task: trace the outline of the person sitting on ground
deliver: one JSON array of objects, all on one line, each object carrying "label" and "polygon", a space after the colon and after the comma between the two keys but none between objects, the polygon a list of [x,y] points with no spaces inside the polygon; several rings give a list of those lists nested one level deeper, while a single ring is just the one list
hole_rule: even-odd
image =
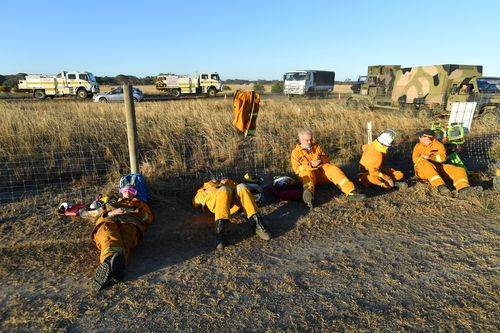
[{"label": "person sitting on ground", "polygon": [[215,227],[216,249],[221,250],[225,248],[224,225],[230,221],[231,216],[239,211],[243,208],[247,218],[255,230],[255,234],[265,241],[270,240],[271,236],[265,225],[254,198],[249,187],[245,184],[240,184],[230,179],[222,179],[219,183],[216,179],[212,179],[197,190],[196,194],[192,201],[193,206],[204,210],[205,208],[215,214]]},{"label": "person sitting on ground", "polygon": [[359,180],[365,187],[374,186],[386,189],[396,188],[400,189],[404,189],[408,187],[406,183],[401,181],[404,176],[403,172],[383,166],[384,159],[395,138],[396,132],[391,129],[385,129],[372,143],[363,145],[362,148],[363,153],[360,162],[360,169]]},{"label": "person sitting on ground", "polygon": [[475,193],[479,193],[483,190],[481,186],[470,186],[467,174],[464,168],[450,164],[446,164],[446,150],[442,143],[435,139],[435,132],[430,129],[426,129],[418,133],[420,142],[416,144],[413,150],[412,158],[414,165],[416,176],[421,179],[429,181],[432,187],[436,188],[440,194],[448,194],[450,191],[445,183],[445,180],[451,180],[458,193],[462,197]]},{"label": "person sitting on ground", "polygon": [[339,167],[329,162],[329,157],[318,144],[314,143],[312,131],[309,129],[300,129],[298,133],[299,142],[292,152],[291,156],[292,168],[294,172],[299,178],[303,187],[303,199],[307,206],[312,210],[313,206],[315,188],[316,184],[325,184],[330,182],[334,184],[346,195],[349,200],[358,200],[363,199],[367,196],[358,192],[353,184]]},{"label": "person sitting on ground", "polygon": [[107,203],[103,206],[103,211],[97,220],[92,233],[92,239],[96,246],[100,251],[100,264],[96,270],[94,279],[91,286],[93,291],[99,291],[113,278],[117,281],[122,281],[125,271],[125,266],[131,250],[137,246],[143,238],[147,226],[153,222],[153,214],[148,204],[142,201],[137,198],[137,191],[132,185],[126,185],[119,190],[122,197],[115,202]]}]

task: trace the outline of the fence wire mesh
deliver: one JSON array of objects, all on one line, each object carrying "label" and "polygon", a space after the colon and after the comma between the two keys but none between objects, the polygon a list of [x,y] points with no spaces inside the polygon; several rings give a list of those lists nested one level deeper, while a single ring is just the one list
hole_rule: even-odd
[{"label": "fence wire mesh", "polygon": [[[118,176],[128,173],[129,163],[126,140],[114,142],[96,143],[92,145],[77,142],[50,148],[44,143],[27,147],[0,146],[0,203],[9,202],[38,194],[42,192],[61,193],[75,200],[81,200],[91,194],[99,193],[99,187],[110,182],[116,182]],[[161,168],[163,177],[191,178],[197,181],[213,178],[242,176],[246,172],[261,175],[291,172],[290,155],[273,156],[273,152],[265,143],[254,138],[242,138],[238,141],[222,143],[223,147],[216,153],[211,153],[211,145],[202,138],[194,136],[192,140],[177,140],[174,147],[164,147],[159,143],[149,142],[140,147],[139,158],[141,162],[147,164],[152,168]],[[500,161],[500,132],[477,136],[469,136],[461,148],[459,155],[470,170],[486,171]],[[416,142],[403,142],[394,146],[387,159],[387,163],[392,163],[404,171],[412,173],[411,152]],[[324,148],[330,153],[335,163],[355,173],[359,159],[359,153],[344,159],[337,146],[327,144]],[[352,138],[346,137],[337,139],[343,141],[340,147],[347,149],[359,150],[359,142]],[[294,136],[290,136],[290,140],[279,144],[289,148],[290,153],[295,144]]]}]

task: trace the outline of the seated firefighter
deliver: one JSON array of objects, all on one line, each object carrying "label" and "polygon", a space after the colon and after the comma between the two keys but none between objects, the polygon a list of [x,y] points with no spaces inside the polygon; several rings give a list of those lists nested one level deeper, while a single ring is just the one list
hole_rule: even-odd
[{"label": "seated firefighter", "polygon": [[222,179],[219,183],[214,179],[208,182],[205,182],[203,186],[198,189],[195,196],[192,201],[193,206],[208,210],[215,214],[215,226],[216,248],[221,251],[225,246],[224,227],[230,220],[231,216],[243,208],[243,209],[257,236],[264,240],[270,240],[271,236],[265,225],[262,217],[258,210],[254,197],[249,188],[246,184],[239,184],[232,180],[228,179]]},{"label": "seated firefighter", "polygon": [[312,210],[313,206],[315,188],[316,184],[325,184],[331,182],[337,186],[347,197],[350,200],[355,200],[364,199],[366,195],[358,193],[353,184],[339,167],[329,162],[329,157],[318,144],[314,143],[311,129],[301,129],[298,133],[299,142],[292,152],[291,156],[292,168],[299,178],[303,187],[303,199],[307,206]]},{"label": "seated firefighter", "polygon": [[103,211],[97,220],[92,235],[92,239],[96,246],[100,251],[100,264],[96,270],[94,279],[91,286],[93,291],[99,291],[113,278],[117,281],[121,281],[124,276],[125,265],[128,259],[131,250],[139,244],[143,237],[147,226],[153,222],[153,214],[148,204],[137,198],[138,191],[132,185],[125,185],[119,190],[122,197],[115,202],[107,203],[103,206]]},{"label": "seated firefighter", "polygon": [[432,187],[437,188],[440,194],[448,194],[450,191],[444,181],[451,181],[461,197],[466,197],[471,194],[482,192],[482,186],[470,186],[466,170],[464,168],[454,165],[445,163],[446,159],[446,151],[444,145],[435,138],[435,132],[430,129],[426,129],[418,133],[420,142],[415,145],[412,156],[416,176],[421,179],[429,181]]},{"label": "seated firefighter", "polygon": [[363,145],[362,148],[362,156],[360,162],[360,169],[359,180],[365,187],[374,186],[386,189],[396,188],[400,189],[404,189],[408,187],[406,183],[401,181],[404,176],[403,172],[387,167],[383,166],[384,159],[395,138],[396,132],[391,129],[385,129],[372,143]]}]

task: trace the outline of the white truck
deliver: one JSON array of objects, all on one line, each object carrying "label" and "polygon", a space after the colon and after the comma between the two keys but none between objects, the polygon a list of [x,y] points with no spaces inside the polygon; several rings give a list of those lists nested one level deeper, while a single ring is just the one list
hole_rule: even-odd
[{"label": "white truck", "polygon": [[165,92],[169,95],[176,97],[187,94],[197,94],[199,95],[204,94],[210,97],[214,97],[219,92],[223,90],[223,84],[217,72],[204,72],[198,74],[198,73],[191,76],[185,75],[165,74],[161,74],[156,77],[156,89]]},{"label": "white truck", "polygon": [[283,93],[290,98],[294,96],[321,96],[325,97],[332,93],[335,80],[335,72],[330,71],[310,70],[297,70],[288,72],[283,76],[284,82],[284,86]]},{"label": "white truck", "polygon": [[63,96],[75,96],[81,99],[93,96],[91,95],[99,92],[99,86],[94,75],[88,72],[70,72],[64,71],[54,75],[32,74],[26,75],[25,80],[19,80],[18,87],[19,90],[28,90],[33,93],[33,96],[38,99],[45,99],[46,97]]}]

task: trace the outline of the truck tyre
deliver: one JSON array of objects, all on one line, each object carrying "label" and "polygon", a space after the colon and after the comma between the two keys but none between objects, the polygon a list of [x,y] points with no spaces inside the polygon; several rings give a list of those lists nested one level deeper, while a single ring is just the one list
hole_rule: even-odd
[{"label": "truck tyre", "polygon": [[133,100],[136,104],[137,103],[139,102],[137,98],[135,97],[134,96]]},{"label": "truck tyre", "polygon": [[79,99],[86,99],[88,96],[88,92],[84,89],[79,89],[76,94]]},{"label": "truck tyre", "polygon": [[217,93],[217,89],[213,87],[209,88],[209,89],[207,93],[208,97],[215,97]]},{"label": "truck tyre", "polygon": [[102,97],[100,99],[99,97],[99,102],[102,103],[107,103],[108,102],[106,98]]},{"label": "truck tyre", "polygon": [[172,96],[176,97],[180,97],[181,93],[179,89],[175,89],[173,90],[172,91]]},{"label": "truck tyre", "polygon": [[44,90],[35,90],[34,95],[34,97],[41,100],[46,98],[46,94]]}]

